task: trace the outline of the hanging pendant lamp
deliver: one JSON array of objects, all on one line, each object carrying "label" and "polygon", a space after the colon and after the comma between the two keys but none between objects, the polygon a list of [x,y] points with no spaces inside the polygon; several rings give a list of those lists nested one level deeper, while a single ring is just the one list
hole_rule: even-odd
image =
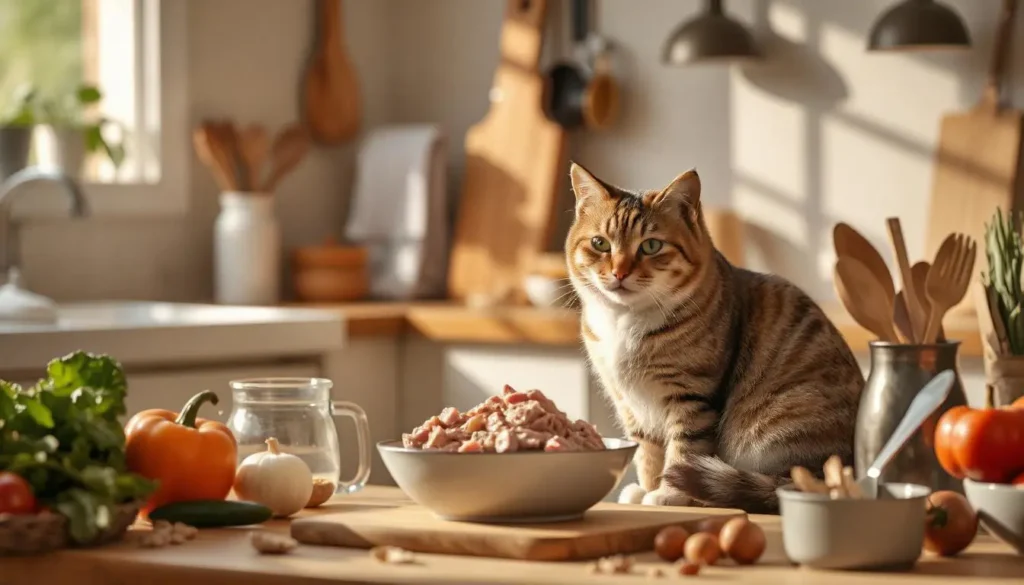
[{"label": "hanging pendant lamp", "polygon": [[966,48],[971,47],[971,40],[967,29],[959,15],[951,8],[935,0],[903,0],[881,15],[874,24],[869,35],[868,47],[869,51],[914,51]]},{"label": "hanging pendant lamp", "polygon": [[724,13],[722,0],[707,0],[705,12],[699,16],[684,23],[674,30],[663,48],[662,60],[667,65],[682,66],[711,61],[723,61],[761,58],[761,52],[750,33],[743,24]]}]

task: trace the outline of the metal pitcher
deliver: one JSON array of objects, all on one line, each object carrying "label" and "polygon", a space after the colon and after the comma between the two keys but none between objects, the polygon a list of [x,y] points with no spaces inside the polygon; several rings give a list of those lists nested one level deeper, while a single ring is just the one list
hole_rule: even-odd
[{"label": "metal pitcher", "polygon": [[926,485],[934,491],[949,489],[963,494],[962,482],[946,473],[938,462],[934,448],[934,434],[938,420],[944,412],[955,406],[967,404],[957,361],[959,340],[926,345],[901,344],[877,341],[871,341],[870,346],[870,371],[860,401],[855,430],[855,469],[858,477],[863,475],[903,417],[916,394],[929,380],[942,370],[951,369],[955,374],[955,381],[945,402],[913,435],[901,451],[884,470],[879,480],[883,482],[905,482]]}]

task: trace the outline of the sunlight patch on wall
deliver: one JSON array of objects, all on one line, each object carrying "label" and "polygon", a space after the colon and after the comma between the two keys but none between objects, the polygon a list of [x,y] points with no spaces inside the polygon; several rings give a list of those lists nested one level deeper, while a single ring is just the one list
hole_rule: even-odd
[{"label": "sunlight patch on wall", "polygon": [[922,251],[925,223],[923,219],[929,204],[932,171],[930,157],[878,136],[847,120],[827,115],[822,121],[822,208],[826,215],[841,218],[863,233],[878,246],[888,247],[885,217],[900,216],[909,255],[915,256]]},{"label": "sunlight patch on wall", "polygon": [[965,55],[953,53],[931,55],[867,52],[863,35],[830,23],[823,23],[820,30],[820,49],[823,56],[830,61],[843,64],[842,74],[850,93],[839,107],[845,112],[863,119],[868,123],[880,126],[926,148],[930,147],[936,139],[938,131],[937,120],[945,111],[958,108],[961,81],[952,67],[962,66]]},{"label": "sunlight patch on wall", "polygon": [[775,191],[788,195],[796,203],[806,200],[807,162],[803,138],[808,117],[801,104],[783,100],[747,83],[738,80],[733,85],[731,100],[731,129],[732,163],[734,172],[756,177]]}]

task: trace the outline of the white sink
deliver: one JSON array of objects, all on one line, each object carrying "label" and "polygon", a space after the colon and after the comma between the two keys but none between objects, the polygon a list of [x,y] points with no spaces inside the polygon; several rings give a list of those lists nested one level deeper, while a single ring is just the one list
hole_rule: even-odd
[{"label": "white sink", "polygon": [[225,358],[259,355],[304,354],[335,350],[343,346],[346,326],[340,314],[326,310],[283,307],[226,306],[206,304],[120,301],[65,303],[57,306],[57,322],[42,324],[0,322],[0,369],[23,367],[39,368],[50,359],[79,349],[99,353],[108,353],[120,359],[156,364],[171,360]]}]

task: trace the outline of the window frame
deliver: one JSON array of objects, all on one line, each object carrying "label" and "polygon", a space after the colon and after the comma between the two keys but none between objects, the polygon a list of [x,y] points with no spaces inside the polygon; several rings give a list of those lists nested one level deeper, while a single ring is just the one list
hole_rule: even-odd
[{"label": "window frame", "polygon": [[[136,20],[136,26],[142,25],[144,31],[138,32],[137,51],[145,44],[155,45],[160,75],[154,76],[141,57],[137,59],[137,80],[156,80],[159,86],[154,89],[159,101],[159,135],[160,177],[158,182],[102,183],[80,180],[79,185],[87,201],[88,217],[181,217],[186,215],[190,206],[191,178],[191,147],[188,100],[187,2],[182,0],[132,0],[135,4],[136,13],[145,15]],[[18,218],[69,216],[69,199],[56,184],[46,182],[33,182],[20,188],[30,193],[18,193],[13,201],[12,212]],[[146,26],[158,27],[159,40],[155,43],[144,35]],[[158,20],[154,23],[139,22],[155,14]]]}]

